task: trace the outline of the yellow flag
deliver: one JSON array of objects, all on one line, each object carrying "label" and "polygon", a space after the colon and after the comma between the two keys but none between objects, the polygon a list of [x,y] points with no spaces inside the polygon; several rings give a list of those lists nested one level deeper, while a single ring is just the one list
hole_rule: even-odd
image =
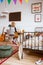
[{"label": "yellow flag", "polygon": [[30,0],[25,0],[26,3],[30,2],[28,1]]}]

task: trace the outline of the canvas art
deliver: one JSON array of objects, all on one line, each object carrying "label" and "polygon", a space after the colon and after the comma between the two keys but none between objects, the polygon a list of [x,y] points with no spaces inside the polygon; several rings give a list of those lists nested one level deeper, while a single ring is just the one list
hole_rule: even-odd
[{"label": "canvas art", "polygon": [[32,13],[41,13],[42,11],[42,3],[40,2],[38,3],[32,3],[31,8]]},{"label": "canvas art", "polygon": [[41,22],[41,14],[35,14],[35,22]]}]

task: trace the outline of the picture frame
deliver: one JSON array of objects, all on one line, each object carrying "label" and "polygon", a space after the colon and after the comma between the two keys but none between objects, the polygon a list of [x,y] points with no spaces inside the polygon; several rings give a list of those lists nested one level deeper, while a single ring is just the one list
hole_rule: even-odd
[{"label": "picture frame", "polygon": [[36,13],[41,13],[42,11],[42,2],[37,2],[39,3],[32,3],[31,7],[31,11],[33,14]]},{"label": "picture frame", "polygon": [[35,21],[36,22],[41,22],[41,14],[35,14],[35,19],[34,17]]}]

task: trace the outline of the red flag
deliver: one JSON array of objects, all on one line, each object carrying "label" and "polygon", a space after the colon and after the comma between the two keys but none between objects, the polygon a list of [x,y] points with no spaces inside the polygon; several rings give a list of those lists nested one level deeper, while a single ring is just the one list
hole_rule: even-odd
[{"label": "red flag", "polygon": [[20,4],[22,4],[22,0],[18,0],[20,1]]}]

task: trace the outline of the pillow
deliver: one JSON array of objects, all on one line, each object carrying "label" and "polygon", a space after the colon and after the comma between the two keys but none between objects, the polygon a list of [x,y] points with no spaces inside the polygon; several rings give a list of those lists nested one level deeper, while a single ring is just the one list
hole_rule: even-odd
[{"label": "pillow", "polygon": [[4,57],[8,57],[12,54],[13,50],[11,46],[10,46],[4,45],[6,46],[0,46],[0,57],[3,58]]}]

